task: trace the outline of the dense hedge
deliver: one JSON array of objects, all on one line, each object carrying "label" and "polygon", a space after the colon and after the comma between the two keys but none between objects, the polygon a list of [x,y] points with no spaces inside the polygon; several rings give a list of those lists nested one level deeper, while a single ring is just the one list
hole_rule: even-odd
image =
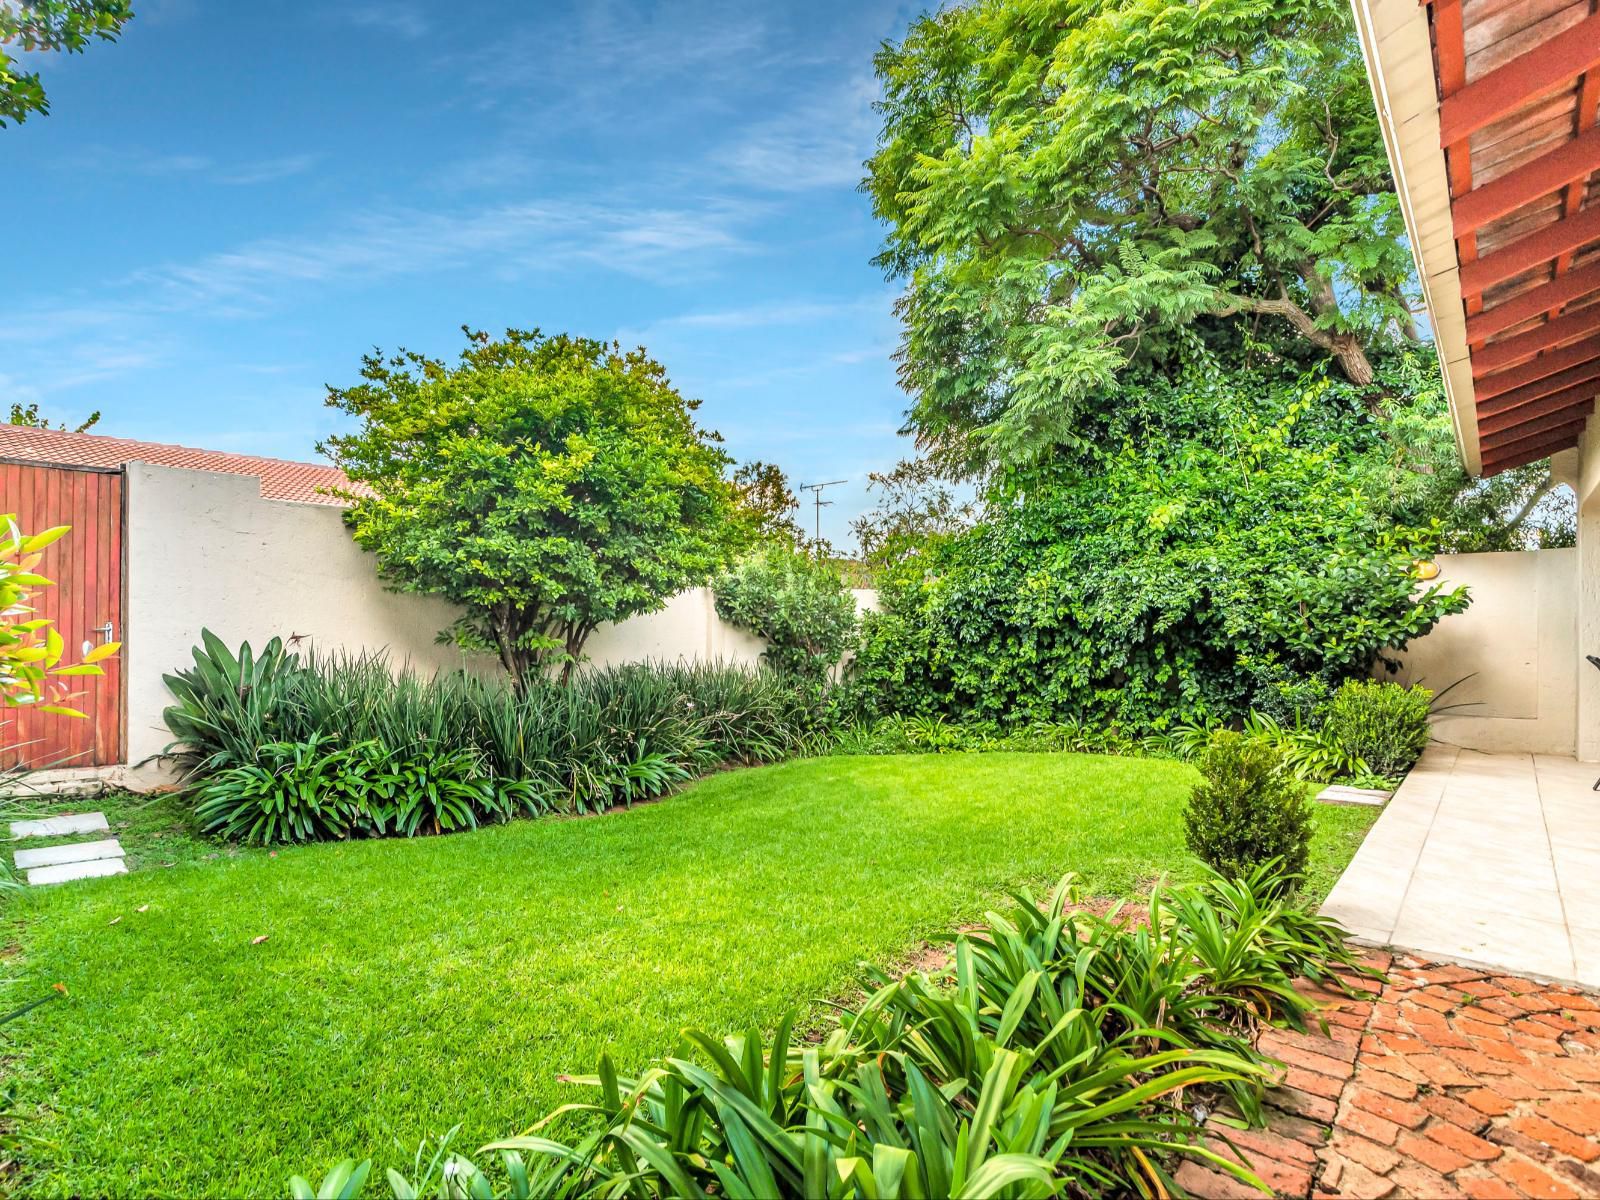
[{"label": "dense hedge", "polygon": [[1128,445],[1099,468],[1045,475],[1008,500],[994,499],[982,524],[932,548],[916,569],[883,580],[882,613],[867,618],[853,678],[867,712],[949,715],[965,720],[1034,721],[1074,718],[1136,732],[1167,729],[1179,723],[1238,719],[1254,707],[1273,712],[1309,680],[1330,684],[1365,674],[1380,660],[1467,603],[1465,592],[1418,588],[1413,564],[1433,550],[1434,530],[1403,528],[1349,480],[1349,465],[1336,445],[1305,445],[1296,430],[1302,404],[1276,424],[1241,423],[1224,438],[1194,438],[1173,444]]}]

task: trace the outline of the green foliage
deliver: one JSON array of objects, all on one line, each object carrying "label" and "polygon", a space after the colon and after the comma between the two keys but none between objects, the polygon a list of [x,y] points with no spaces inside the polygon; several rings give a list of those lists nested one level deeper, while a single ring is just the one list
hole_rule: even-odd
[{"label": "green foliage", "polygon": [[764,657],[774,668],[814,680],[823,680],[836,665],[853,640],[857,624],[854,598],[833,564],[789,546],[771,543],[759,547],[713,582],[718,615],[765,638],[771,644]]},{"label": "green foliage", "polygon": [[905,282],[901,379],[914,398],[909,425],[946,464],[973,470],[1030,464],[1084,448],[1088,426],[1122,401],[1117,383],[1199,346],[1265,343],[1274,358],[1302,364],[1332,360],[1359,386],[1372,380],[1371,353],[1412,327],[1402,296],[1412,271],[1401,219],[1348,7],[1337,0],[1299,0],[1267,6],[1244,0],[982,0],[922,17],[876,57],[884,123],[866,186],[889,233],[880,263]]},{"label": "green foliage", "polygon": [[130,0],[8,0],[0,5],[0,129],[10,122],[20,124],[33,114],[46,115],[50,106],[38,74],[19,70],[15,59],[4,51],[7,46],[30,52],[47,51],[81,52],[93,38],[113,42],[134,14]]},{"label": "green foliage", "polygon": [[991,502],[986,520],[938,548],[921,573],[887,580],[879,596],[886,612],[868,617],[851,678],[869,712],[958,715],[967,720],[1017,722],[1075,719],[1138,733],[1242,718],[1265,688],[1278,700],[1284,681],[1357,677],[1468,603],[1465,591],[1417,587],[1413,563],[1431,552],[1437,530],[1396,526],[1388,513],[1345,477],[1341,445],[1324,441],[1326,385],[1311,385],[1281,409],[1234,390],[1240,381],[1225,377],[1172,389],[1184,414],[1210,409],[1213,430],[1176,441],[1130,443],[1101,469],[1042,472],[1022,496]]},{"label": "green foliage", "polygon": [[51,619],[39,616],[31,604],[36,590],[53,586],[51,580],[37,573],[44,550],[68,534],[70,526],[58,526],[29,536],[20,529],[13,514],[0,515],[0,710],[26,707],[33,711],[82,718],[86,715],[65,703],[71,696],[69,678],[104,675],[100,663],[118,653],[119,643],[104,643],[86,653],[80,663],[62,664],[66,649],[63,638]]},{"label": "green foliage", "polygon": [[[1337,926],[1283,904],[1284,879],[1259,870],[1234,883],[1218,878],[1198,888],[1157,888],[1142,927],[1087,913],[1069,876],[1043,906],[1023,893],[1010,913],[990,913],[983,928],[954,936],[953,964],[935,976],[872,974],[873,993],[817,1044],[794,1039],[795,1013],[780,1021],[769,1043],[757,1029],[721,1041],[692,1030],[679,1051],[629,1079],[604,1056],[594,1077],[573,1079],[592,1099],[563,1105],[522,1135],[485,1146],[488,1170],[441,1144],[415,1178],[388,1173],[395,1197],[419,1195],[439,1177],[447,1195],[561,1198],[597,1194],[862,1197],[1170,1195],[1175,1162],[1190,1156],[1256,1185],[1252,1171],[1204,1146],[1204,1129],[1183,1105],[1183,1088],[1225,1087],[1255,1124],[1267,1070],[1251,1039],[1262,1018],[1303,1028],[1316,1007],[1294,991],[1300,973],[1333,980],[1332,967],[1353,965]],[[294,1196],[356,1195],[372,1164],[348,1160],[333,1168],[318,1191],[298,1176],[289,1185]],[[561,1142],[554,1129],[578,1115],[589,1131],[574,1143]]]},{"label": "green foliage", "polygon": [[757,540],[773,540],[791,546],[800,546],[806,538],[796,519],[799,502],[784,472],[775,464],[756,460],[739,465],[733,476],[733,484],[737,493],[740,508]]},{"label": "green foliage", "polygon": [[569,676],[594,628],[660,608],[673,593],[704,582],[728,561],[744,530],[718,437],[695,424],[696,401],[685,400],[670,384],[664,368],[645,354],[587,339],[510,330],[499,342],[468,330],[468,345],[454,366],[413,353],[363,358],[363,384],[329,391],[328,404],[360,422],[356,433],[332,436],[321,446],[355,484],[348,518],[358,544],[376,553],[381,576],[397,589],[441,595],[466,610],[450,634],[461,646],[495,652],[519,689],[554,664]]},{"label": "green foliage", "polygon": [[1167,739],[1159,737],[1133,738],[1113,728],[1097,728],[1078,721],[1039,722],[1003,727],[990,723],[969,724],[953,722],[942,716],[909,716],[898,714],[872,721],[860,721],[841,730],[831,749],[836,754],[984,753],[989,752],[1038,753],[1071,752],[1119,756],[1143,754],[1166,755],[1173,753]]},{"label": "green foliage", "polygon": [[1304,785],[1291,773],[1282,755],[1265,742],[1230,731],[1218,731],[1198,761],[1203,779],[1193,788],[1184,816],[1187,844],[1191,852],[1223,875],[1237,877],[1268,866],[1278,869],[1285,876],[1299,877],[1308,859],[1312,824]]},{"label": "green foliage", "polygon": [[1387,778],[1400,777],[1415,763],[1429,741],[1429,715],[1433,692],[1419,686],[1405,687],[1395,683],[1366,680],[1347,680],[1326,707],[1324,732],[1352,756],[1361,760],[1371,773]]},{"label": "green foliage", "polygon": [[195,786],[196,811],[209,831],[256,843],[449,832],[521,814],[585,813],[653,798],[720,764],[777,761],[821,744],[829,737],[833,714],[820,688],[805,680],[718,664],[629,666],[580,672],[566,685],[541,678],[519,692],[498,683],[453,672],[424,677],[409,669],[395,672],[381,655],[304,662],[274,638],[258,656],[247,643],[235,654],[207,630],[193,668],[165,677],[178,702],[166,710],[165,721],[177,740],[168,753]]},{"label": "green foliage", "polygon": [[53,422],[41,414],[38,403],[34,402],[25,405],[20,402],[11,402],[7,423],[20,426],[36,428],[65,430],[78,433],[85,432],[97,424],[102,414],[97,410],[91,412],[89,416],[75,426],[69,426],[63,422]]},{"label": "green foliage", "polygon": [[937,465],[927,457],[900,461],[890,473],[869,472],[869,490],[878,493],[875,507],[850,522],[863,560],[876,577],[889,573],[917,571],[933,547],[972,525],[978,517],[978,505],[970,499],[965,499],[939,475]]}]

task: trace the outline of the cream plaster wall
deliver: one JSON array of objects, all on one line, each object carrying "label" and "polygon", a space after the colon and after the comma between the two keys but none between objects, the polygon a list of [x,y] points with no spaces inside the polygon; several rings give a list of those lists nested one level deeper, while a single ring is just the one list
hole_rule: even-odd
[{"label": "cream plaster wall", "polygon": [[[339,507],[262,499],[256,478],[131,463],[126,467],[126,575],[124,600],[128,762],[137,763],[162,750],[171,739],[160,718],[171,699],[161,676],[187,664],[205,626],[233,647],[246,640],[258,647],[273,636],[303,635],[302,649],[324,652],[386,649],[393,659],[429,672],[446,667],[498,671],[493,660],[436,643],[436,633],[454,620],[455,610],[442,600],[387,591],[377,580],[374,561],[349,537]],[[697,587],[672,598],[661,611],[596,630],[585,649],[591,664],[608,665],[647,659],[756,663],[765,647],[763,640],[718,618],[711,590]],[[856,591],[858,610],[876,607],[875,592]]]},{"label": "cream plaster wall", "polygon": [[1404,652],[1401,681],[1421,683],[1438,691],[1470,674],[1442,703],[1468,705],[1435,718],[1433,735],[1442,742],[1490,752],[1525,752],[1573,755],[1577,746],[1577,690],[1581,668],[1600,676],[1580,660],[1578,645],[1578,549],[1552,550],[1438,556],[1441,584],[1468,586],[1473,603],[1465,613],[1447,618]]}]

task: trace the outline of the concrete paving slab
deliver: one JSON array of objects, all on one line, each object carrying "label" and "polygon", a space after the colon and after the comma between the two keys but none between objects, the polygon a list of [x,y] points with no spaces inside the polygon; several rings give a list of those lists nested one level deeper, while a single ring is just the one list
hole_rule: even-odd
[{"label": "concrete paving slab", "polygon": [[1341,785],[1330,785],[1316,795],[1315,800],[1325,803],[1351,805],[1382,806],[1393,794],[1388,790],[1359,788]]},{"label": "concrete paving slab", "polygon": [[12,822],[10,826],[13,839],[32,836],[53,837],[108,830],[109,826],[102,812],[86,813]]},{"label": "concrete paving slab", "polygon": [[1362,939],[1435,956],[1600,987],[1600,887],[1595,882],[1600,864],[1600,796],[1589,790],[1600,767],[1542,755],[1500,754],[1432,747],[1395,793],[1322,908]]},{"label": "concrete paving slab", "polygon": [[14,862],[17,869],[25,869],[104,859],[123,857],[124,851],[117,839],[108,839],[99,841],[40,848],[19,850],[14,853]]},{"label": "concrete paving slab", "polygon": [[33,868],[27,872],[29,885],[42,885],[59,883],[80,879],[129,873],[123,858],[110,858]]}]

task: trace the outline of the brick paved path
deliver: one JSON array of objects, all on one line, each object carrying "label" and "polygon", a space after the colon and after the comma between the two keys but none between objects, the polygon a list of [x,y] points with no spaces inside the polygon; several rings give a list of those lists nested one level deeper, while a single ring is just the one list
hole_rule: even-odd
[{"label": "brick paved path", "polygon": [[[1262,1038],[1262,1049],[1287,1064],[1283,1085],[1269,1096],[1271,1120],[1268,1130],[1227,1133],[1261,1177],[1282,1196],[1380,1198],[1600,1197],[1600,995],[1462,967],[1375,954],[1371,962],[1391,972],[1385,987],[1359,981],[1368,997],[1357,1001],[1315,989],[1306,990],[1331,1005],[1329,1038],[1272,1030]],[[1195,1196],[1223,1198],[1260,1195],[1229,1177],[1190,1162],[1178,1172],[1178,1182]]]}]

